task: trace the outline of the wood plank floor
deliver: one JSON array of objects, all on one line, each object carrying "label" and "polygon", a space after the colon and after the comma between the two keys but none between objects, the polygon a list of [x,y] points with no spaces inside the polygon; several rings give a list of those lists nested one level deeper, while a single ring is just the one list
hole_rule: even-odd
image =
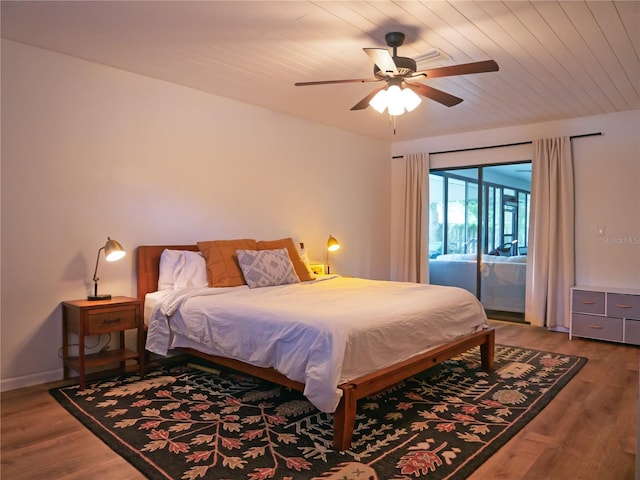
[{"label": "wood plank floor", "polygon": [[[634,478],[635,469],[638,416],[638,373],[640,348],[636,347],[581,339],[568,340],[567,335],[521,324],[492,321],[496,329],[496,342],[500,343],[588,357],[589,361],[549,405],[512,439],[470,476],[470,480],[606,479],[629,480]],[[13,480],[52,479],[99,479],[139,480],[145,477],[112,451],[62,408],[47,392],[54,384],[49,384],[2,393],[1,398],[1,478]]]}]

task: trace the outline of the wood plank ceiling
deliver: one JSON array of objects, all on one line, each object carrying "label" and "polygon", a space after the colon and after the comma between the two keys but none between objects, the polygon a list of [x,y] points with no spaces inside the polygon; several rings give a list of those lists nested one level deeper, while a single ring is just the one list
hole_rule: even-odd
[{"label": "wood plank ceiling", "polygon": [[[160,79],[373,137],[393,141],[622,111],[640,108],[640,1],[314,1],[91,2],[49,2],[2,1],[2,37]],[[418,69],[493,59],[500,65],[500,72],[424,80],[426,84],[463,98],[465,102],[450,108],[426,99],[416,110],[397,118],[397,134],[393,134],[388,115],[369,109],[354,112],[349,109],[379,83],[364,83],[295,87],[294,82],[334,79],[372,77],[373,64],[362,47],[385,47],[384,35],[392,30],[406,33],[405,43],[397,53],[414,58],[435,50],[442,54],[438,59],[418,62]]]}]

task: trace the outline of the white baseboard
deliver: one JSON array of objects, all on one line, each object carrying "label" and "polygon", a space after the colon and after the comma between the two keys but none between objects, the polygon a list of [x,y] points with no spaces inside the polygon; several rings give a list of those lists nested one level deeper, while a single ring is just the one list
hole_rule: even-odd
[{"label": "white baseboard", "polygon": [[63,379],[63,369],[57,369],[55,370],[28,375],[3,379],[0,382],[0,391],[4,392],[17,389],[51,382],[61,380]]}]

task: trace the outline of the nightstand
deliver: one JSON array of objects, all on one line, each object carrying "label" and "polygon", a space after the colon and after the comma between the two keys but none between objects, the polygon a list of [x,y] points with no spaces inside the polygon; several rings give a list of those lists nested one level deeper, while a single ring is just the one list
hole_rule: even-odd
[{"label": "nightstand", "polygon": [[[144,345],[143,304],[142,299],[120,296],[108,300],[100,301],[78,300],[62,302],[63,340],[63,351],[64,379],[69,378],[70,368],[79,373],[80,388],[85,389],[85,375],[87,368],[119,364],[124,370],[126,360],[136,359],[138,363],[140,374],[144,374]],[[96,335],[112,332],[119,332],[119,348],[92,354],[85,354],[85,336]],[[130,329],[137,329],[137,346],[136,351],[125,348],[124,336],[126,331]],[[72,332],[78,334],[78,357],[69,356],[69,336]]]}]

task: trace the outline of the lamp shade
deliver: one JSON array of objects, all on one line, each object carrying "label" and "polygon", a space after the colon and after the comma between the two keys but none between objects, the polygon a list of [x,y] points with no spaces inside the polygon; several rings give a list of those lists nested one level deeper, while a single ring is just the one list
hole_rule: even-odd
[{"label": "lamp shade", "polygon": [[108,239],[104,247],[105,253],[105,259],[108,261],[116,261],[122,258],[126,255],[126,252],[120,243],[108,237]]},{"label": "lamp shade", "polygon": [[100,252],[104,249],[105,259],[110,262],[116,261],[122,258],[126,255],[126,251],[119,242],[108,237],[108,239],[104,246],[99,248],[93,277],[94,285],[94,294],[87,297],[89,301],[107,300],[111,299],[111,294],[98,294],[98,284],[99,278],[97,275],[100,256]]},{"label": "lamp shade", "polygon": [[387,90],[383,89],[378,92],[369,102],[370,106],[380,113],[383,113],[387,106],[387,100],[386,98],[387,94]]},{"label": "lamp shade", "polygon": [[397,85],[391,85],[388,89],[386,98],[388,107],[389,114],[395,116],[403,114],[405,110],[404,105],[401,88]]},{"label": "lamp shade", "polygon": [[327,242],[327,250],[330,251],[335,251],[339,249],[340,249],[340,244],[334,237],[330,235]]},{"label": "lamp shade", "polygon": [[402,97],[404,108],[409,112],[413,111],[422,101],[420,97],[412,90],[408,88],[404,88],[402,91]]}]

